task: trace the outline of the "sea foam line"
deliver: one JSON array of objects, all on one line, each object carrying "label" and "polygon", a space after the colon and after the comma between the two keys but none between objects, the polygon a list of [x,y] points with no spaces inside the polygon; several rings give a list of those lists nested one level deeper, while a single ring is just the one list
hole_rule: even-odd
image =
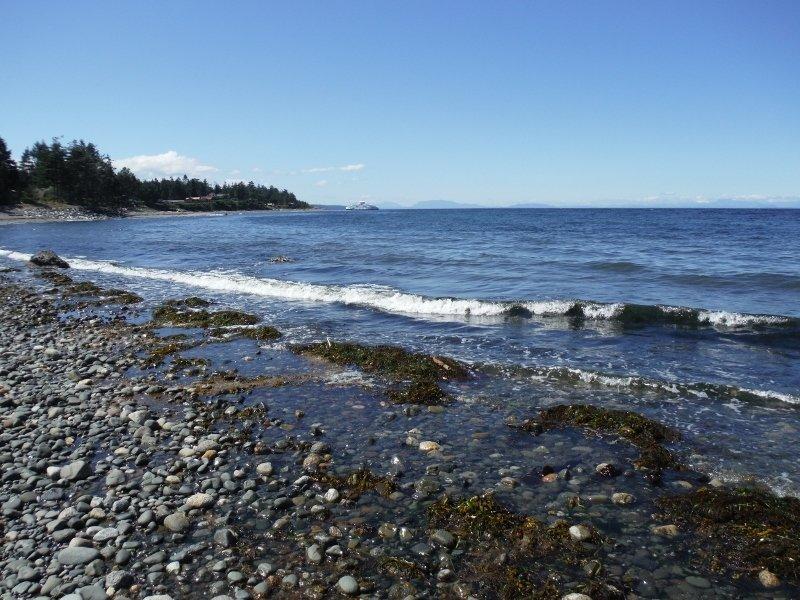
[{"label": "sea foam line", "polygon": [[[775,326],[797,323],[796,319],[770,315],[755,315],[721,311],[709,311],[667,306],[642,306],[620,303],[605,303],[573,300],[513,301],[492,301],[476,299],[438,298],[403,292],[389,287],[369,284],[339,286],[298,282],[249,276],[229,271],[173,271],[160,269],[124,266],[108,261],[99,261],[82,258],[66,258],[73,269],[127,277],[172,282],[217,292],[244,294],[298,301],[332,303],[366,307],[397,314],[464,317],[468,316],[489,317],[511,315],[526,317],[571,317],[589,320],[617,320],[625,322],[648,323],[668,322],[728,327]],[[0,255],[13,260],[28,261],[31,255],[1,248]]]},{"label": "sea foam line", "polygon": [[534,366],[530,367],[516,367],[512,370],[530,374],[535,380],[575,383],[618,389],[646,390],[679,396],[691,395],[700,398],[711,396],[728,399],[751,400],[767,400],[783,402],[787,404],[800,405],[800,396],[769,390],[742,388],[732,385],[701,382],[684,383],[656,380],[634,375],[630,376],[607,374],[601,372],[561,366]]}]

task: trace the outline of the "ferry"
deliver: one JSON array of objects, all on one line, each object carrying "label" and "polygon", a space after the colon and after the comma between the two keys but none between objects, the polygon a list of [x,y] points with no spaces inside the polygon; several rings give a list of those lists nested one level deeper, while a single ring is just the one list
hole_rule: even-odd
[{"label": "ferry", "polygon": [[346,206],[346,210],[378,210],[378,207],[373,205],[368,204],[362,201],[357,203]]}]

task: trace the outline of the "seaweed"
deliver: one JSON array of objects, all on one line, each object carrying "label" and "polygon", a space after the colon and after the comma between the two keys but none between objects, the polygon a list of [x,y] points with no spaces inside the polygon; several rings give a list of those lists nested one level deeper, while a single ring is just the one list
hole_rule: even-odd
[{"label": "seaweed", "polygon": [[384,476],[376,475],[366,467],[362,467],[345,476],[324,472],[318,473],[315,477],[320,484],[325,485],[339,489],[347,500],[357,500],[363,493],[374,492],[384,497],[388,497],[397,490],[397,485],[394,479]]},{"label": "seaweed", "polygon": [[165,301],[164,305],[173,307],[202,308],[210,306],[211,302],[195,296],[191,296],[183,299],[173,299]]},{"label": "seaweed", "polygon": [[631,411],[607,409],[585,404],[574,404],[570,405],[557,405],[541,411],[537,418],[524,421],[520,424],[512,426],[537,434],[547,430],[565,426],[580,427],[596,432],[613,433],[634,444],[640,451],[640,455],[634,462],[636,468],[658,472],[664,469],[682,470],[685,468],[670,451],[663,447],[663,443],[676,441],[681,439],[680,433],[676,430]]},{"label": "seaweed", "polygon": [[292,346],[292,350],[302,355],[317,357],[342,366],[355,366],[368,373],[378,373],[392,379],[396,384],[387,392],[391,402],[430,405],[439,405],[447,403],[450,398],[441,388],[438,382],[442,380],[461,380],[469,378],[469,373],[465,365],[455,360],[446,357],[414,353],[399,347],[391,346],[369,346],[345,342],[327,342]]},{"label": "seaweed", "polygon": [[[465,560],[460,569],[459,579],[477,584],[485,596],[510,599],[524,597],[546,599],[561,597],[555,582],[554,572],[570,570],[577,575],[581,558],[592,555],[604,540],[593,528],[589,544],[575,541],[569,534],[569,526],[563,519],[549,525],[532,516],[516,513],[500,502],[490,493],[458,501],[448,496],[443,496],[428,507],[428,523],[430,528],[443,528],[460,538],[460,546],[464,546]],[[592,585],[594,578],[585,585]]]},{"label": "seaweed", "polygon": [[387,556],[385,555],[378,558],[378,568],[394,578],[401,579],[423,579],[426,574],[425,568],[415,562],[394,556]]},{"label": "seaweed", "polygon": [[436,382],[429,379],[416,379],[407,384],[394,386],[387,391],[390,401],[396,404],[410,404],[432,406],[443,405],[451,402],[451,397],[445,392],[441,388]]},{"label": "seaweed", "polygon": [[246,378],[230,373],[223,373],[214,375],[195,384],[193,388],[194,392],[201,395],[214,396],[240,393],[258,388],[269,387],[278,387],[303,382],[309,379],[310,375],[295,375],[261,376],[253,378]]},{"label": "seaweed", "polygon": [[70,277],[60,272],[45,270],[36,270],[36,276],[47,281],[57,286],[63,286],[72,284],[75,281]]},{"label": "seaweed", "polygon": [[265,325],[260,325],[262,326],[242,328],[235,331],[236,335],[257,341],[273,341],[281,338],[283,334],[279,330],[274,327]]},{"label": "seaweed", "polygon": [[192,309],[184,310],[168,304],[162,304],[153,311],[153,323],[158,326],[167,326],[197,328],[224,327],[254,325],[260,320],[257,316],[237,310],[225,310],[209,312],[203,309],[194,310]]},{"label": "seaweed", "polygon": [[662,516],[695,533],[694,543],[698,557],[715,572],[732,572],[737,575],[755,574],[765,569],[796,584],[800,583],[800,499],[793,497],[779,497],[766,490],[751,488],[719,489],[703,487],[686,494],[659,498],[656,502]]}]

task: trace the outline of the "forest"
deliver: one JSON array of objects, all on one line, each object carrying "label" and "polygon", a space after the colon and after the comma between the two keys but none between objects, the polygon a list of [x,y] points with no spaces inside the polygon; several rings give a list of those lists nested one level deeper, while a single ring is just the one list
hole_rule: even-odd
[{"label": "forest", "polygon": [[4,140],[0,136],[0,205],[9,206],[21,203],[35,204],[57,202],[79,206],[99,212],[122,212],[127,209],[148,208],[164,210],[237,210],[310,208],[308,204],[297,199],[295,195],[287,190],[253,183],[226,183],[222,185],[188,177],[141,180],[128,168],[115,169],[109,156],[101,153],[95,144],[80,139],[64,144],[56,137],[49,144],[43,141],[37,142],[23,152],[18,164],[13,158]]}]

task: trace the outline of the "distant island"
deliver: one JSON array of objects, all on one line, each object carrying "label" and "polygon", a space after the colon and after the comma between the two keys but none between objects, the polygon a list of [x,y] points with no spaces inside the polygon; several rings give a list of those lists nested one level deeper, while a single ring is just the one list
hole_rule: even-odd
[{"label": "distant island", "polygon": [[101,153],[94,143],[76,140],[64,145],[57,137],[49,144],[43,141],[35,143],[24,151],[19,164],[14,161],[4,140],[0,137],[0,209],[22,204],[38,206],[67,205],[98,213],[123,214],[132,210],[181,211],[259,210],[282,209],[306,209],[311,207],[287,190],[253,183],[238,183],[212,184],[207,181],[189,177],[140,180],[129,168],[115,169],[109,156]]}]

